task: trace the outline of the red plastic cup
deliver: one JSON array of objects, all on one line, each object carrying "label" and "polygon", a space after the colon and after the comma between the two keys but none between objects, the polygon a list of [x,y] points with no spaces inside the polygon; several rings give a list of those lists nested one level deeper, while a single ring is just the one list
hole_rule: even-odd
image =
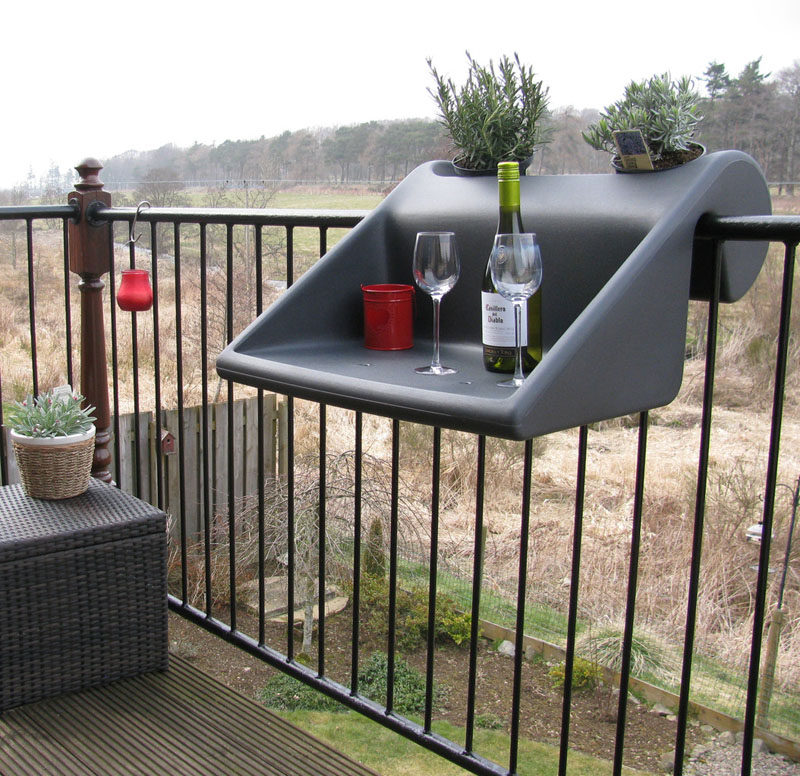
[{"label": "red plastic cup", "polygon": [[364,316],[364,347],[376,350],[401,350],[413,347],[413,327],[414,289],[412,285],[394,284],[362,285]]}]

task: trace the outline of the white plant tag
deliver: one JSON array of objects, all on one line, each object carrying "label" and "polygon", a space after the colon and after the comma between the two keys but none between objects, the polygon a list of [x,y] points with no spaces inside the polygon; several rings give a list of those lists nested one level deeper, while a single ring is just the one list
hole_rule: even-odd
[{"label": "white plant tag", "polygon": [[58,386],[52,389],[53,398],[59,400],[63,402],[67,402],[72,396],[72,390],[71,386],[67,384],[67,385]]}]

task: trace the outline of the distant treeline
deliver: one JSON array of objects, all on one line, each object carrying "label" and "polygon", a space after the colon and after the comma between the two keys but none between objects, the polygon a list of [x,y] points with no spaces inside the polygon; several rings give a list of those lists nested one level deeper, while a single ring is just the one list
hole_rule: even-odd
[{"label": "distant treeline", "polygon": [[746,65],[737,77],[729,75],[724,64],[711,62],[700,80],[704,83],[708,97],[704,100],[700,139],[709,150],[732,148],[747,152],[759,162],[768,180],[775,182],[797,182],[800,177],[800,60],[796,60],[792,66],[775,74],[761,73],[761,57]]},{"label": "distant treeline", "polygon": [[148,152],[129,152],[106,160],[103,178],[106,183],[135,183],[153,177],[154,172],[162,179],[172,179],[185,182],[216,185],[265,180],[316,182],[397,181],[423,161],[441,156],[447,147],[440,126],[433,120],[411,120],[380,122],[375,121],[349,126],[285,132],[275,137],[252,140],[227,141],[216,145],[197,144],[185,149],[170,144]]},{"label": "distant treeline", "polygon": [[[216,145],[195,144],[190,149],[167,145],[155,150],[143,152],[131,151],[104,161],[103,180],[108,188],[133,189],[148,193],[148,200],[161,200],[168,188],[195,186],[206,188],[251,188],[283,182],[392,185],[407,175],[413,168],[426,161],[452,158],[455,154],[440,123],[431,118],[375,122],[333,128],[287,132],[275,137],[226,142]],[[608,169],[608,158],[590,148],[581,138],[581,131],[598,115],[594,110],[577,111],[571,108],[553,112],[547,119],[554,126],[553,141],[538,151],[534,161],[535,171],[542,174],[601,172]]]}]

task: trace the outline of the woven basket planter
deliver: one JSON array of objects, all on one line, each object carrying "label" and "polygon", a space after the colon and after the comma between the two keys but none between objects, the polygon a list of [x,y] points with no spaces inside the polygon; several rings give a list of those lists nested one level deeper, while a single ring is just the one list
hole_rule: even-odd
[{"label": "woven basket planter", "polygon": [[88,432],[61,437],[47,438],[37,438],[21,435],[11,430],[10,434],[22,485],[27,495],[33,498],[56,500],[70,498],[82,494],[88,489],[95,445],[95,426]]}]

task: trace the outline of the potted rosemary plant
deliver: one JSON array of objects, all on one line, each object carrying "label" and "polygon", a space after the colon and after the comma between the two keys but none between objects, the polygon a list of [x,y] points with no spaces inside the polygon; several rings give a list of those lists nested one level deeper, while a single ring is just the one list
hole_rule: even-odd
[{"label": "potted rosemary plant", "polygon": [[496,69],[491,59],[487,67],[481,66],[467,53],[469,68],[467,81],[459,89],[451,80],[440,75],[429,58],[427,62],[437,88],[428,90],[439,108],[440,120],[452,142],[456,155],[453,161],[456,168],[472,173],[495,173],[499,161],[518,161],[522,170],[528,165],[537,147],[550,140],[550,130],[543,124],[547,114],[548,91],[535,77],[532,68],[522,65],[517,54],[511,59],[505,55],[500,59]]},{"label": "potted rosemary plant", "polygon": [[[625,89],[623,98],[605,108],[597,122],[590,125],[582,134],[585,141],[594,148],[613,154],[612,163],[619,171],[668,169],[692,160],[704,152],[703,146],[693,140],[694,135],[702,117],[699,112],[700,96],[693,88],[693,81],[688,76],[675,81],[666,73],[638,82],[631,81]],[[623,145],[634,134],[634,141],[639,132],[644,144],[639,154],[629,154],[643,158],[644,164],[623,165],[619,155],[629,155]]]},{"label": "potted rosemary plant", "polygon": [[93,407],[82,407],[84,397],[74,392],[67,385],[35,396],[28,396],[23,402],[16,402],[6,411],[6,424],[10,429],[10,434],[23,488],[29,497],[47,499],[62,499],[79,495],[87,490],[91,473],[95,439]]}]

